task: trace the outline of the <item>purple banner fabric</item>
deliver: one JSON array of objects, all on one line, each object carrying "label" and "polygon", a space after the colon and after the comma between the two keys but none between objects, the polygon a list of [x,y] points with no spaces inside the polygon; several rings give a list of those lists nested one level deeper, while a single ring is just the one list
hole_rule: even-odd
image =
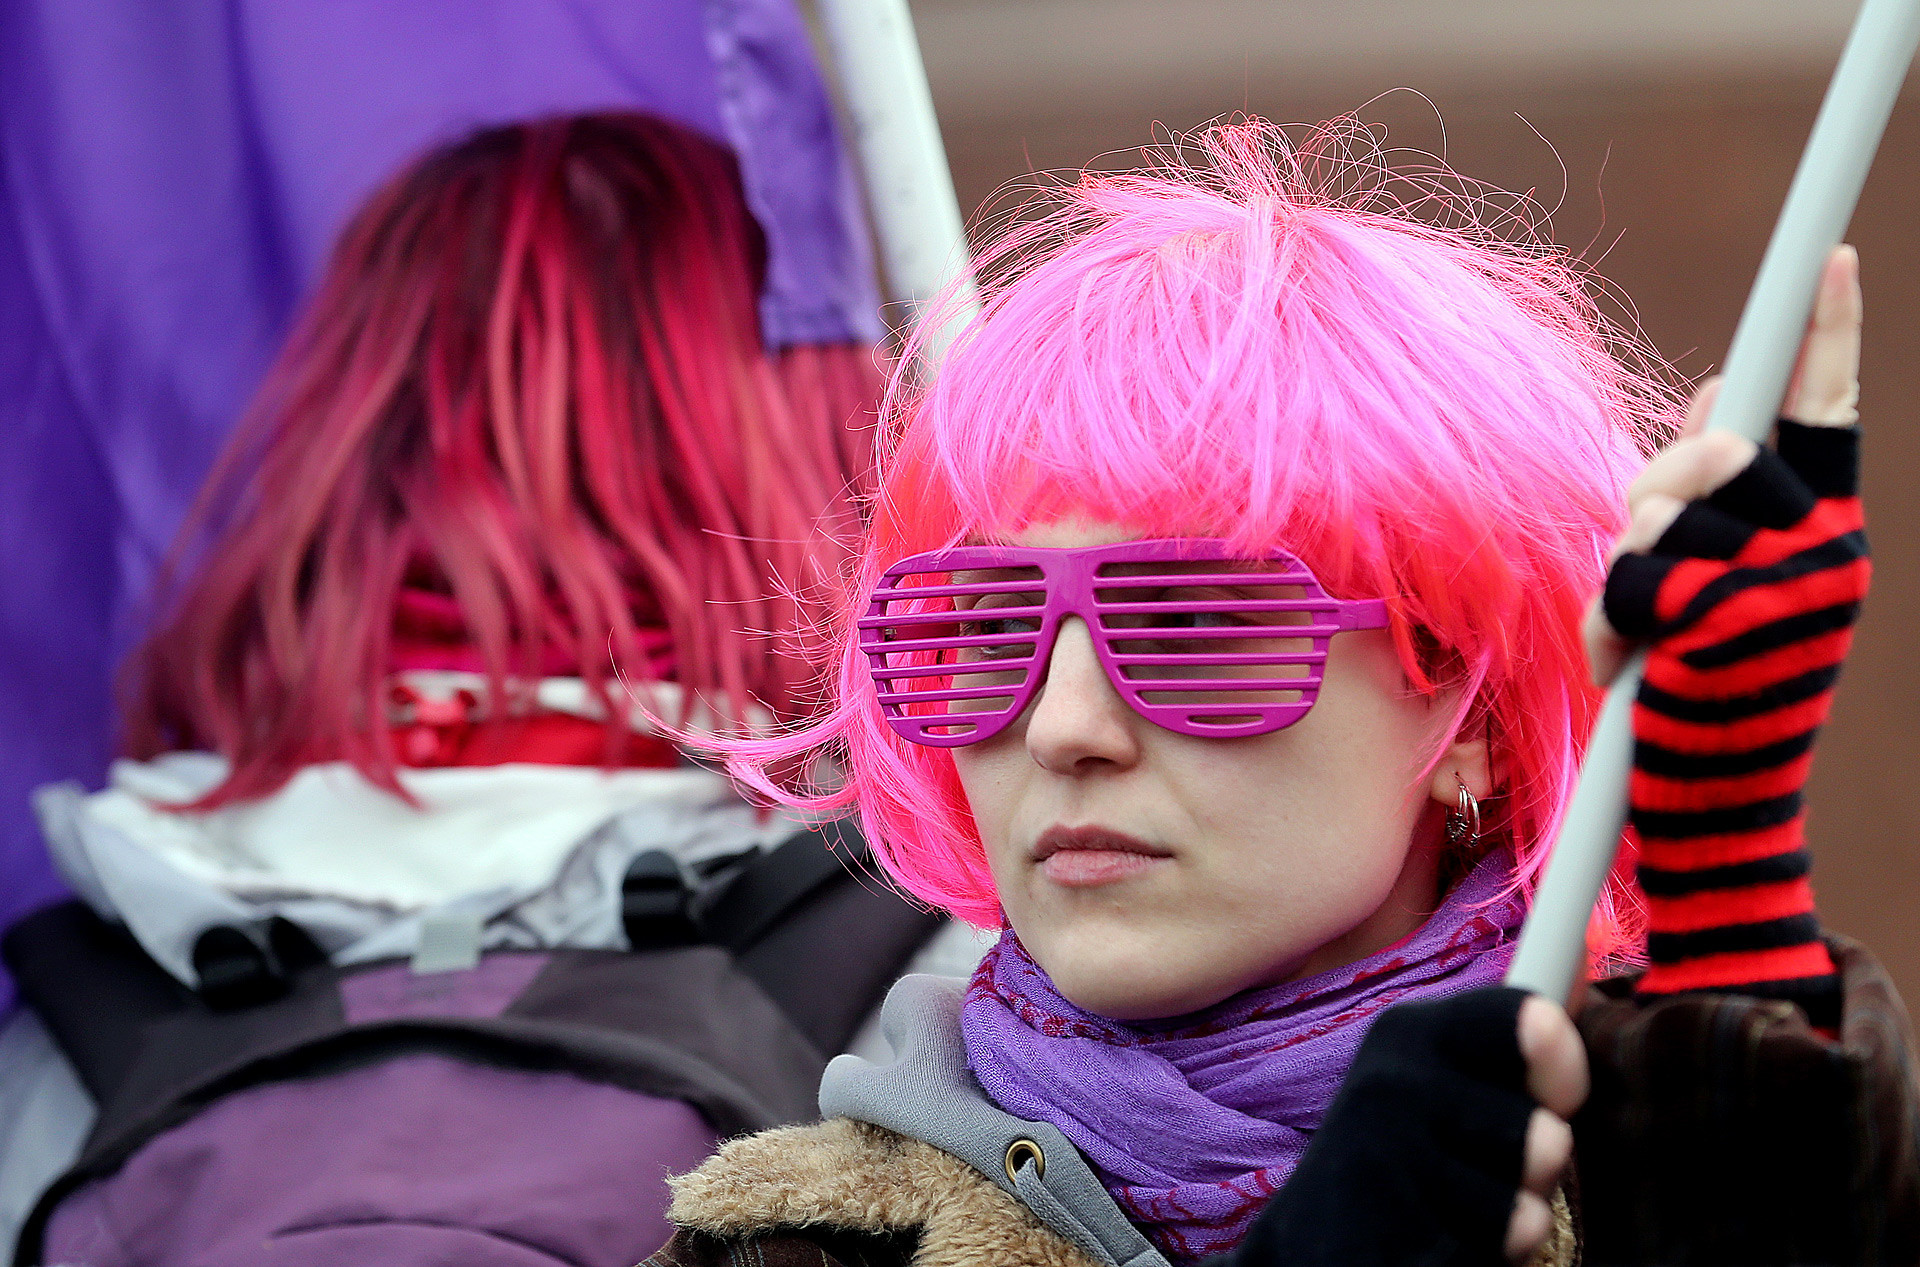
[{"label": "purple banner fabric", "polygon": [[424,147],[493,122],[591,108],[637,108],[663,113],[732,143],[770,246],[762,325],[771,344],[877,338],[878,304],[852,180],[803,24],[789,0],[341,0],[319,6],[295,0],[0,0],[0,546],[8,560],[0,620],[0,925],[58,893],[27,807],[30,788],[61,777],[98,784],[110,746],[110,666],[134,637],[151,580],[208,465],[258,381],[345,216],[378,182]]}]

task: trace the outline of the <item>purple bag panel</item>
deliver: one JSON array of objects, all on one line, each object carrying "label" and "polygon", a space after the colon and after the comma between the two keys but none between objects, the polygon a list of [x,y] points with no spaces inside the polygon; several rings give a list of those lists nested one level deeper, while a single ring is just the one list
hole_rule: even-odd
[{"label": "purple bag panel", "polygon": [[544,953],[489,954],[471,969],[427,974],[415,974],[407,963],[401,962],[354,973],[340,980],[341,1005],[347,1025],[360,1025],[413,1017],[456,1017],[486,1019],[499,1017],[539,976],[550,961]]},{"label": "purple bag panel", "polygon": [[115,1174],[78,1190],[58,1207],[48,1227],[42,1261],[67,1267],[329,1267],[376,1262],[386,1267],[531,1267],[563,1263],[591,1267],[631,1267],[668,1240],[666,1175],[690,1170],[714,1150],[716,1132],[688,1105],[556,1073],[514,1072],[421,1052],[344,1072],[258,1086],[222,1099],[187,1122],[154,1138]]},{"label": "purple bag panel", "polygon": [[[129,942],[118,960],[96,917],[73,903],[18,928],[7,948],[32,999],[91,1070],[103,1113],[76,1167],[44,1194],[22,1233],[19,1262],[67,1267],[193,1267],[375,1263],[388,1267],[555,1263],[581,1267],[631,1267],[668,1241],[666,1176],[694,1169],[725,1135],[811,1118],[824,1056],[785,1010],[721,946],[689,945],[641,953],[585,951],[491,953],[471,969],[418,975],[404,962],[297,973],[284,996],[221,1012],[194,1002],[138,1020],[133,1064],[114,1075],[103,1056],[128,1037],[110,1026],[91,1031],[56,983],[79,978],[111,991],[156,970]],[[839,883],[783,919],[780,932],[812,930],[810,943],[837,944],[807,920],[818,917],[884,935],[887,921],[838,902],[844,894],[869,895],[849,873]],[[813,855],[775,851],[781,872],[748,871],[777,897],[780,879]],[[916,930],[923,916],[902,905],[894,924]],[[810,1011],[832,1015],[835,1001],[823,995]]]}]

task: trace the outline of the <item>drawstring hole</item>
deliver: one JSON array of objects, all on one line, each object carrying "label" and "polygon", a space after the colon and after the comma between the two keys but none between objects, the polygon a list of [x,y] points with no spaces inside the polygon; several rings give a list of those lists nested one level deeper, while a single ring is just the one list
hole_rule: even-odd
[{"label": "drawstring hole", "polygon": [[1045,1165],[1045,1155],[1038,1143],[1028,1138],[1019,1138],[1009,1143],[1004,1156],[1005,1171],[1010,1182],[1018,1184],[1017,1172],[1024,1163],[1033,1163],[1036,1178],[1044,1179]]}]

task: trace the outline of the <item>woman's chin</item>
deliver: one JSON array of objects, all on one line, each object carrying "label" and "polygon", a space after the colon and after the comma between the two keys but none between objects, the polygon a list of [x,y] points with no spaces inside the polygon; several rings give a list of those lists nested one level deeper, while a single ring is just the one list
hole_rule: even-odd
[{"label": "woman's chin", "polygon": [[1128,949],[1109,945],[1102,951],[1091,947],[1085,953],[1058,955],[1056,965],[1041,961],[1060,994],[1080,1009],[1117,1021],[1151,1021],[1180,1016],[1207,1008],[1239,991],[1239,985],[1171,971],[1164,956],[1130,953]]}]

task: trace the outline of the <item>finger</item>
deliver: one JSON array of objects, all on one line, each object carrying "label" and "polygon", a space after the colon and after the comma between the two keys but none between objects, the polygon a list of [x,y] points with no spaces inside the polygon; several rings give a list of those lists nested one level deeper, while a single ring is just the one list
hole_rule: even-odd
[{"label": "finger", "polygon": [[1517,1022],[1518,1044],[1527,1069],[1527,1089],[1538,1104],[1562,1118],[1571,1118],[1588,1094],[1588,1067],[1584,1045],[1571,1019],[1561,1006],[1537,995],[1529,997],[1522,1003]]},{"label": "finger", "polygon": [[[1607,620],[1603,594],[1595,596],[1588,606],[1583,623],[1583,634],[1592,682],[1601,688],[1610,685],[1631,650],[1631,643]],[[1661,493],[1647,493],[1634,504],[1628,528],[1610,552],[1609,567],[1624,553],[1650,551],[1687,507],[1687,501]]]},{"label": "finger", "polygon": [[1688,500],[1661,492],[1646,492],[1631,504],[1631,517],[1629,525],[1610,553],[1609,564],[1625,552],[1649,552],[1686,508]]},{"label": "finger", "polygon": [[1841,426],[1857,423],[1858,377],[1862,314],[1857,255],[1852,247],[1843,245],[1832,253],[1823,272],[1795,378],[1789,389],[1785,416],[1807,424]]},{"label": "finger", "polygon": [[1510,1217],[1504,1249],[1508,1261],[1517,1265],[1527,1263],[1547,1241],[1553,1226],[1552,1209],[1546,1201],[1532,1192],[1522,1191],[1516,1193],[1513,1211]]},{"label": "finger", "polygon": [[1681,438],[1653,458],[1627,491],[1630,515],[1643,499],[1658,495],[1686,502],[1707,496],[1732,479],[1751,462],[1759,447],[1752,441],[1729,432],[1717,431]]},{"label": "finger", "polygon": [[1682,438],[1703,433],[1721,389],[1724,377],[1716,374],[1702,381],[1691,399],[1685,416],[1676,437]]},{"label": "finger", "polygon": [[1572,1155],[1573,1135],[1571,1126],[1563,1119],[1543,1108],[1536,1108],[1531,1116],[1526,1134],[1523,1158],[1522,1185],[1527,1191],[1549,1198],[1562,1179]]},{"label": "finger", "polygon": [[1597,595],[1589,604],[1583,624],[1583,632],[1592,683],[1601,689],[1609,686],[1618,675],[1630,649],[1630,643],[1616,632],[1605,617],[1601,595]]}]

